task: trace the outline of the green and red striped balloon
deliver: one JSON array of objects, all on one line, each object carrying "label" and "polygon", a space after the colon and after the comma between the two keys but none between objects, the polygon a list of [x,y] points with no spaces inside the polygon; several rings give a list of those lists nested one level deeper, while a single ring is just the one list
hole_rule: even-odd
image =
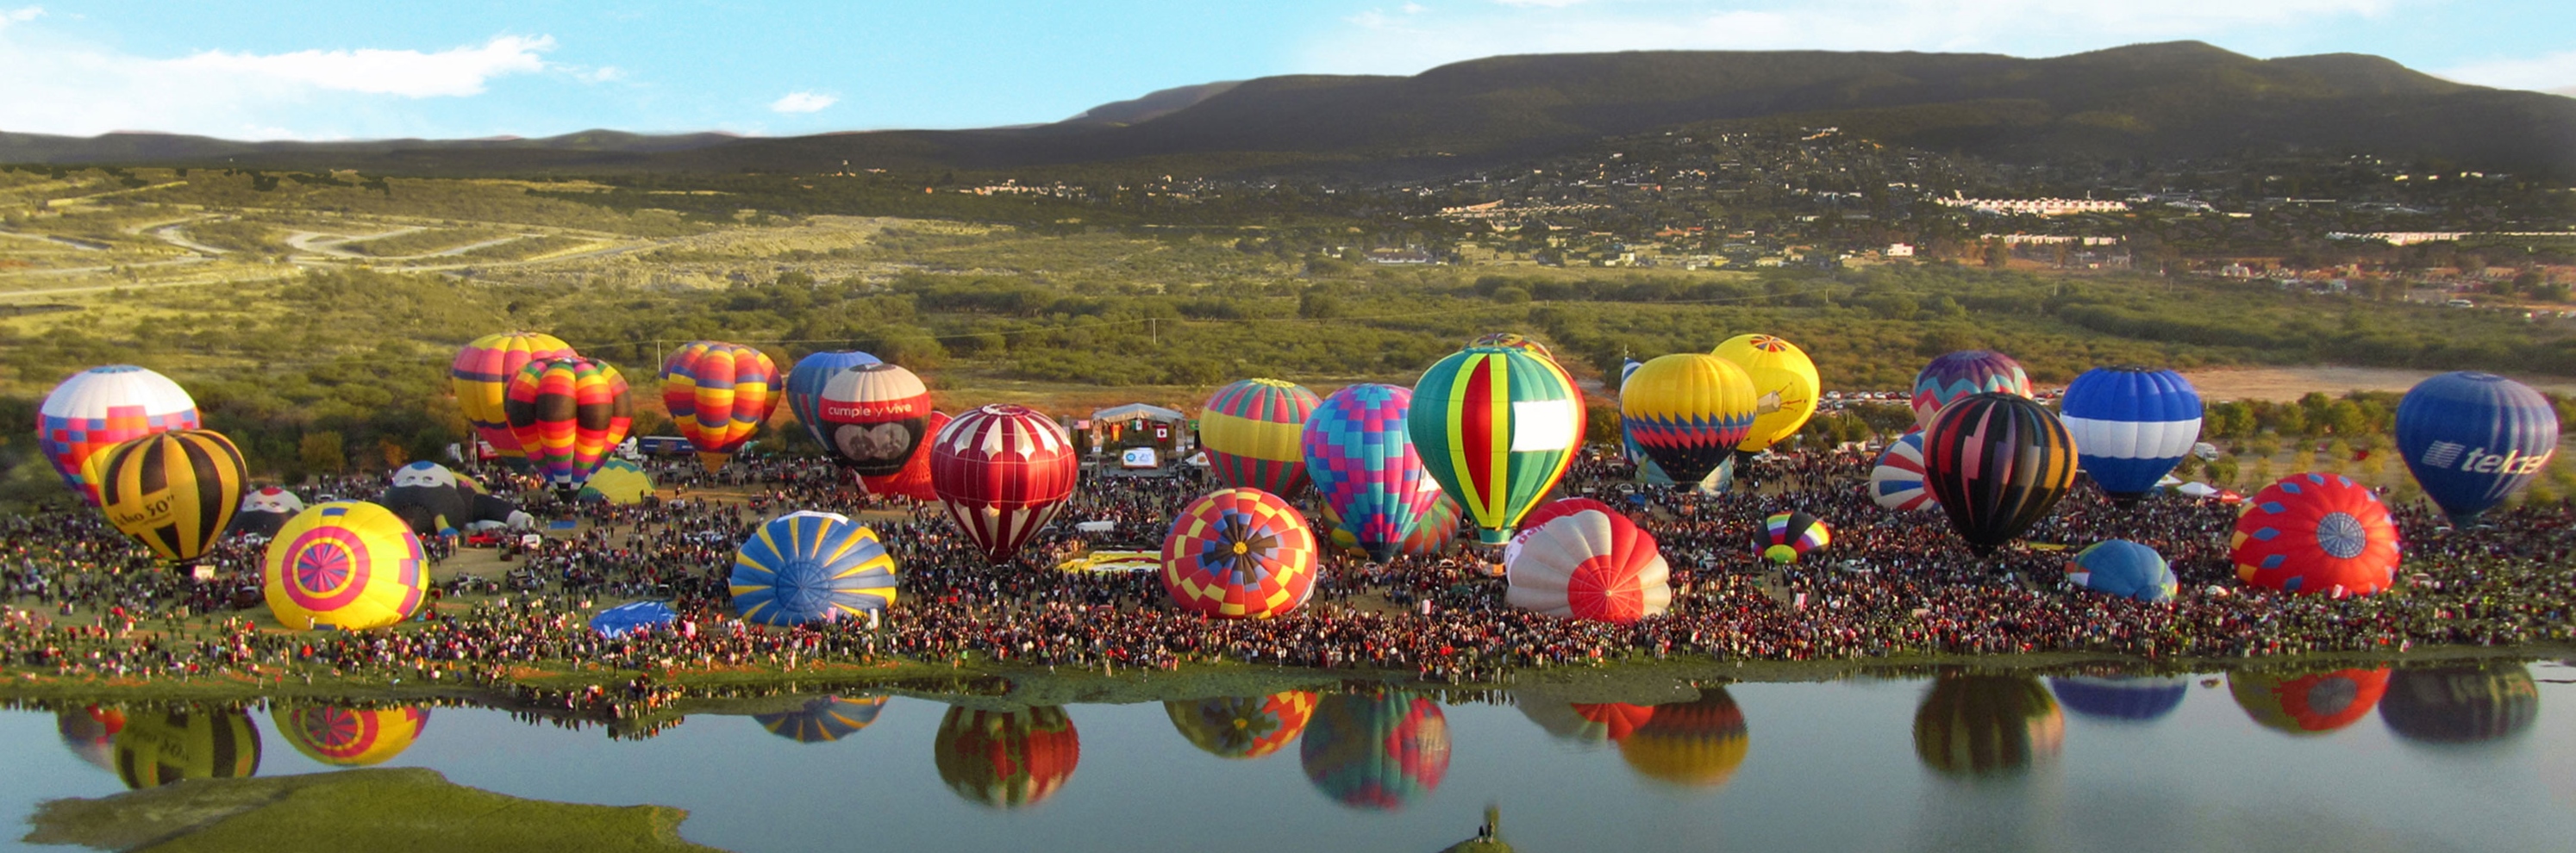
[{"label": "green and red striped balloon", "polygon": [[1557,485],[1580,447],[1584,432],[1584,400],[1568,374],[1554,363],[1515,348],[1471,347],[1437,361],[1418,381],[1408,416],[1408,431],[1427,472],[1478,527],[1482,542],[1502,545],[1523,516]]}]

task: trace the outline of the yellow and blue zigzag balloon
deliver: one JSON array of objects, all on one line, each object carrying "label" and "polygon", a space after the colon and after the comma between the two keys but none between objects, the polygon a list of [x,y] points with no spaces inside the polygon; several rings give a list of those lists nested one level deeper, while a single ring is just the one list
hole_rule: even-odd
[{"label": "yellow and blue zigzag balloon", "polygon": [[739,548],[728,584],[737,613],[743,620],[783,627],[860,616],[887,608],[896,599],[896,564],[874,531],[838,514],[801,511],[770,520]]}]

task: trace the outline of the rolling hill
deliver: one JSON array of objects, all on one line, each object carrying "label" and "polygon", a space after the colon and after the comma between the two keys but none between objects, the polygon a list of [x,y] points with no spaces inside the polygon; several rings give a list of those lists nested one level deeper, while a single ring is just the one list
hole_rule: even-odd
[{"label": "rolling hill", "polygon": [[1456,63],[1407,77],[1294,75],[1168,89],[1049,125],[958,131],[885,131],[782,138],[650,137],[597,133],[505,142],[233,143],[198,138],[115,135],[90,142],[0,135],[0,161],[332,166],[433,174],[652,171],[817,171],[850,166],[1036,173],[1111,170],[1192,174],[1382,176],[1461,170],[1541,155],[1603,136],[1668,128],[1773,123],[1832,126],[1882,141],[2009,162],[2128,159],[2162,160],[2303,151],[2427,159],[2492,171],[2576,175],[2576,98],[2452,83],[2374,56],[2343,54],[2257,59],[2196,42],[2175,41],[2035,60],[1988,54],[1857,52],[1658,52],[1506,56]]}]

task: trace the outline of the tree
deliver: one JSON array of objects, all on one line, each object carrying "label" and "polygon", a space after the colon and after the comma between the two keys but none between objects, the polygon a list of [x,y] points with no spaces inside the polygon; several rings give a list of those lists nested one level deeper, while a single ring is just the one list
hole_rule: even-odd
[{"label": "tree", "polygon": [[300,441],[298,457],[301,465],[306,471],[313,473],[334,474],[343,473],[347,467],[343,435],[336,431],[305,432]]}]

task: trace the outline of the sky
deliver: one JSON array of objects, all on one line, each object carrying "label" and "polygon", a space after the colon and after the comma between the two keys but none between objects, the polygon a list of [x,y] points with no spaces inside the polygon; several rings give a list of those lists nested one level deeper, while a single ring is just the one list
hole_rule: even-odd
[{"label": "sky", "polygon": [[2195,39],[2261,58],[2339,51],[2376,54],[2459,82],[2576,94],[2576,3],[2569,0],[1411,0],[1226,0],[853,2],[596,2],[453,0],[441,3],[0,0],[0,131],[82,135],[144,129],[244,139],[545,136],[595,128],[656,132],[712,131],[777,136],[851,130],[982,127],[1057,121],[1096,105],[1174,86],[1288,73],[1410,74],[1443,64],[1497,54],[1661,49],[1812,49],[1954,51],[2045,57],[2143,42]]}]

